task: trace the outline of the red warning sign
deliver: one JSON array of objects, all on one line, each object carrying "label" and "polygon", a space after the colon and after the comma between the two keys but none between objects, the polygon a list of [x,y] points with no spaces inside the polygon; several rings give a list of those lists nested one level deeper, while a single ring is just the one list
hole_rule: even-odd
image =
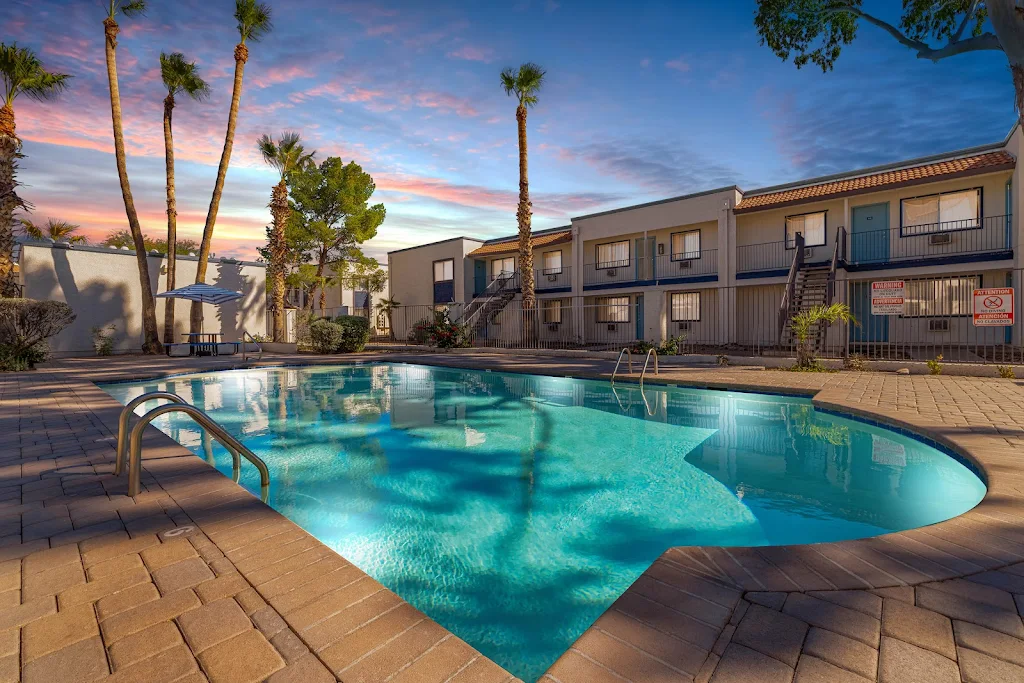
[{"label": "red warning sign", "polygon": [[1014,322],[1014,288],[986,288],[973,290],[973,322],[975,326],[1012,326]]}]

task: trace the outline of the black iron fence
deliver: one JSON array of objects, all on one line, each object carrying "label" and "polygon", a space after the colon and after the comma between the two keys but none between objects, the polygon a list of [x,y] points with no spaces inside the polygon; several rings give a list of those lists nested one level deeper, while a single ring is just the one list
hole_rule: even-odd
[{"label": "black iron fence", "polygon": [[[538,299],[536,307],[525,311],[518,297],[473,322],[472,344],[486,348],[616,350],[645,341],[673,353],[793,357],[800,339],[789,320],[780,327],[780,310],[785,290],[785,284],[727,287],[686,288],[684,283],[676,290],[637,293]],[[880,301],[882,293],[871,286],[884,280],[879,277],[835,281],[834,301],[848,306],[857,323],[836,322],[820,334],[813,328],[806,342],[819,358],[843,358],[857,355],[872,360],[929,361],[941,355],[944,362],[991,363],[1008,364],[1024,362],[1023,330],[1019,292],[1024,270],[1002,270],[897,280],[903,293],[899,305]],[[400,306],[392,311],[385,326],[378,326],[376,339],[407,343],[425,343],[436,310],[446,309],[451,320],[460,322],[468,311],[463,303],[445,306]],[[1012,324],[991,324],[999,315],[975,322],[976,289],[1000,289],[1013,291],[988,297],[991,305],[999,299],[1012,316]]]}]

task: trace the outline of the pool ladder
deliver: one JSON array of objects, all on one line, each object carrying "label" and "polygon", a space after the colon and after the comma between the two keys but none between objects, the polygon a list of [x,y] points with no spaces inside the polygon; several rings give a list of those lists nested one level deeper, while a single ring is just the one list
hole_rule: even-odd
[{"label": "pool ladder", "polygon": [[614,369],[611,378],[611,383],[614,383],[623,355],[626,354],[628,363],[629,374],[632,374],[632,357],[630,349],[628,347],[624,347],[620,352]]},{"label": "pool ladder", "polygon": [[[264,503],[268,500],[270,479],[268,468],[264,461],[226,431],[205,412],[189,404],[177,394],[163,391],[156,391],[136,397],[125,406],[119,417],[115,470],[115,476],[120,476],[126,465],[125,446],[128,445],[127,463],[128,467],[128,495],[134,497],[140,494],[142,437],[145,429],[155,418],[167,413],[184,412],[217,440],[231,453],[233,460],[233,479],[236,483],[240,480],[241,455],[256,466],[260,474],[261,499]],[[171,401],[154,408],[145,413],[126,438],[128,422],[136,407],[148,401],[159,399]]]},{"label": "pool ladder", "polygon": [[243,361],[247,361],[247,352],[246,345],[251,342],[256,346],[258,353],[258,361],[262,360],[262,352],[263,352],[261,344],[250,334],[247,331],[243,330],[242,335],[242,357]]}]

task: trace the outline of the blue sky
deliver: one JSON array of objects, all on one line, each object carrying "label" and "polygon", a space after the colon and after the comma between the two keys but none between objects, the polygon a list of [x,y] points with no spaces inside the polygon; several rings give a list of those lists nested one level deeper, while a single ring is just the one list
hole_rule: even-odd
[{"label": "blue sky", "polygon": [[[295,129],[319,155],[353,159],[374,176],[389,217],[364,250],[382,259],[387,250],[459,235],[491,237],[514,233],[517,178],[515,103],[498,86],[501,68],[533,60],[549,71],[539,104],[529,114],[530,174],[535,230],[564,224],[573,216],[734,183],[745,189],[1001,140],[1014,121],[1012,87],[1004,56],[995,52],[962,55],[936,64],[921,60],[877,29],[864,25],[831,74],[782,62],[760,44],[753,26],[755,2],[577,2],[569,0],[515,0],[488,2],[329,2],[272,0],[275,28],[261,43],[251,44],[235,146],[215,235],[216,253],[252,258],[264,239],[270,186],[277,180],[254,151],[257,135]],[[48,67],[76,75],[71,89],[58,103],[15,102],[18,131],[25,141],[21,178],[37,219],[52,215],[79,223],[92,238],[127,226],[114,165],[103,47],[102,10],[97,1],[14,0],[0,37],[35,49]],[[204,104],[179,100],[175,115],[179,235],[196,238],[201,233],[223,139],[237,38],[230,0],[155,1],[145,18],[123,20],[118,60],[131,184],[146,232],[158,236],[165,231],[162,90],[158,68],[159,51],[181,51],[198,62],[215,95]],[[869,2],[864,4],[896,22],[897,2]]]}]

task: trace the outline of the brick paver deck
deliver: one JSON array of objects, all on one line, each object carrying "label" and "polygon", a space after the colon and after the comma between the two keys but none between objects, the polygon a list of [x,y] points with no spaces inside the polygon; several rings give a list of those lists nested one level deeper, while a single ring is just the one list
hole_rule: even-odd
[{"label": "brick paver deck", "polygon": [[[329,681],[509,681],[512,676],[155,429],[147,432],[142,495],[128,499],[125,479],[111,476],[119,405],[92,382],[239,366],[239,358],[171,359],[129,358],[60,360],[36,372],[0,376],[0,681]],[[816,405],[909,428],[960,453],[985,473],[989,489],[984,502],[963,516],[926,528],[850,542],[767,548],[675,548],[667,550],[545,674],[546,683],[624,681],[801,682],[1024,681],[1024,470],[1020,451],[1024,432],[1024,388],[1011,380],[846,373],[819,375],[732,369],[665,369],[656,381],[814,395]],[[564,375],[599,376],[611,371],[608,361],[461,353],[402,360]],[[337,362],[342,358],[266,357],[261,364]]]}]

